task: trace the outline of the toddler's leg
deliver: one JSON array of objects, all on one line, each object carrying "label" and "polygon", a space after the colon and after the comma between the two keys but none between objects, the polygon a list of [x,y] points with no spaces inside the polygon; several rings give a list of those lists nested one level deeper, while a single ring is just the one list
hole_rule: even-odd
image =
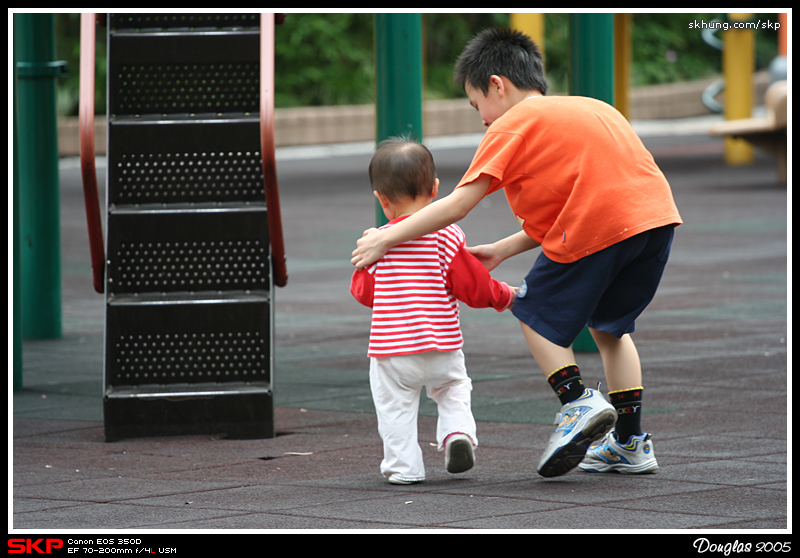
[{"label": "toddler's leg", "polygon": [[405,357],[371,358],[370,375],[370,384],[378,422],[379,433],[383,441],[384,457],[380,468],[381,472],[390,482],[401,483],[419,482],[425,479],[425,471],[422,453],[418,441],[418,427],[417,423],[419,402],[421,387],[410,386],[403,382],[410,364]]},{"label": "toddler's leg", "polygon": [[448,435],[455,433],[466,434],[472,441],[473,447],[477,447],[476,425],[471,409],[471,399],[472,383],[467,374],[462,350],[450,352],[430,353],[430,379],[427,384],[427,395],[436,402],[438,410],[437,433],[438,448],[441,452],[444,448],[444,441]]},{"label": "toddler's leg", "polygon": [[465,367],[463,352],[459,350],[450,352],[434,352],[428,354],[429,378],[427,385],[428,396],[436,402],[438,410],[437,433],[437,442],[439,451],[445,451],[445,469],[451,473],[460,473],[471,469],[475,463],[474,449],[477,447],[476,426],[471,409],[471,396],[472,384]]}]

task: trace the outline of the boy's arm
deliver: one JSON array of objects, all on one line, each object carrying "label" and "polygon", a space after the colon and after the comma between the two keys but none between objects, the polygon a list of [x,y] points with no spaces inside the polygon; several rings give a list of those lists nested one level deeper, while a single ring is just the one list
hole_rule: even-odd
[{"label": "boy's arm", "polygon": [[491,177],[487,175],[482,175],[475,181],[457,188],[449,195],[434,202],[402,221],[385,230],[368,229],[357,243],[357,248],[353,251],[351,261],[358,269],[362,269],[381,258],[391,248],[402,243],[439,230],[464,218],[481,200],[489,189]]},{"label": "boy's arm", "polygon": [[473,255],[490,271],[495,268],[506,259],[526,251],[539,247],[540,243],[532,238],[524,231],[519,232],[498,241],[492,244],[469,247],[468,251]]},{"label": "boy's arm", "polygon": [[457,299],[474,308],[493,308],[500,312],[510,307],[514,300],[515,290],[507,284],[494,279],[484,265],[468,251],[464,245],[451,260],[447,277],[447,287]]}]

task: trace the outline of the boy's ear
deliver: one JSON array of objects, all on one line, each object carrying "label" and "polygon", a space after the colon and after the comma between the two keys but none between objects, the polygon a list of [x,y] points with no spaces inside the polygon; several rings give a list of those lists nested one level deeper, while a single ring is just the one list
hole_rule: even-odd
[{"label": "boy's ear", "polygon": [[497,89],[498,94],[503,95],[505,92],[505,83],[501,77],[497,75],[491,75],[489,81],[490,87]]}]

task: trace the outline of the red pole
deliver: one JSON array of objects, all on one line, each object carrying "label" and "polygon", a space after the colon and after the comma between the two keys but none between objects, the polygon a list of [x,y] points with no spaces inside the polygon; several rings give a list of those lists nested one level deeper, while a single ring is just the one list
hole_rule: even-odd
[{"label": "red pole", "polygon": [[265,186],[274,283],[280,287],[286,286],[288,280],[286,265],[275,159],[274,122],[274,51],[276,14],[261,14],[260,39],[260,119],[262,164]]},{"label": "red pole", "polygon": [[95,164],[94,119],[95,101],[95,37],[96,13],[82,13],[81,18],[80,75],[79,132],[81,165],[86,213],[93,273],[93,282],[96,293],[104,293],[104,286],[105,257]]}]

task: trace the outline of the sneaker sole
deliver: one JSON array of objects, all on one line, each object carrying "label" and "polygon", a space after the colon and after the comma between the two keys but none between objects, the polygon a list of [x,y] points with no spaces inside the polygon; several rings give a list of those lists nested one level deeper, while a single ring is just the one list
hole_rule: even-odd
[{"label": "sneaker sole", "polygon": [[591,422],[586,425],[579,431],[574,434],[572,439],[558,450],[537,470],[542,477],[555,477],[565,474],[580,464],[592,443],[603,437],[614,427],[617,417],[616,410],[608,409],[597,414]]},{"label": "sneaker sole", "polygon": [[393,476],[388,478],[388,483],[396,485],[410,485],[420,483],[425,479],[409,480],[403,479]]},{"label": "sneaker sole", "polygon": [[608,473],[631,474],[642,474],[655,473],[659,467],[655,459],[635,465],[623,464],[625,465],[614,464],[580,465],[580,468],[584,471],[592,473]]},{"label": "sneaker sole", "polygon": [[471,442],[467,440],[464,439],[460,440],[455,440],[448,444],[446,450],[446,470],[450,473],[460,473],[471,469],[474,465],[474,454]]}]

